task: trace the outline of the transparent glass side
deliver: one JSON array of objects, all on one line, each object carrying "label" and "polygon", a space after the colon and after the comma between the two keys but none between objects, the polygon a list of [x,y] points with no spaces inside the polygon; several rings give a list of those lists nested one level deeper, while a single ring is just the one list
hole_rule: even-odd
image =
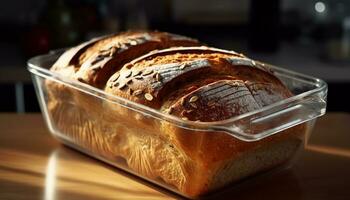
[{"label": "transparent glass side", "polygon": [[289,161],[303,145],[305,138],[310,132],[315,118],[325,112],[326,94],[326,87],[322,81],[276,68],[270,67],[274,72],[296,95],[295,97],[282,101],[259,110],[232,118],[224,121],[211,123],[198,123],[185,121],[159,112],[118,97],[108,95],[102,91],[58,75],[51,72],[40,66],[50,66],[58,54],[35,58],[30,61],[29,65],[42,111],[50,131],[54,136],[66,144],[83,152],[184,196],[192,198],[204,195],[232,183],[281,165]]},{"label": "transparent glass side", "polygon": [[[261,109],[250,112],[219,122],[199,122],[185,121],[181,119],[158,111],[122,98],[108,94],[103,91],[90,86],[68,78],[47,70],[62,52],[54,52],[51,54],[35,57],[28,62],[28,69],[33,73],[58,82],[90,95],[101,99],[101,101],[110,101],[133,110],[135,110],[144,115],[167,121],[187,129],[196,130],[212,130],[223,131],[241,140],[248,141],[256,141],[277,133],[282,130],[302,123],[320,116],[324,114],[326,110],[327,84],[322,80],[266,64],[265,67],[272,71],[296,96],[275,103]],[[281,121],[280,116],[289,116],[282,119]],[[271,121],[270,125],[266,127],[268,121]],[[265,126],[261,126],[262,122]],[[251,131],[254,129],[259,131]]]},{"label": "transparent glass side", "polygon": [[[135,155],[126,155],[129,150],[121,151],[122,146],[117,145],[123,140],[142,139],[137,136],[127,135],[131,132],[134,133],[141,132],[146,135],[153,134],[147,129],[138,128],[136,123],[126,125],[123,121],[112,116],[108,117],[108,113],[103,111],[106,109],[99,107],[84,107],[82,103],[76,101],[74,95],[77,95],[77,98],[90,98],[89,106],[93,106],[100,99],[95,99],[79,92],[74,94],[70,93],[72,88],[67,87],[60,83],[57,83],[46,78],[32,74],[32,78],[42,113],[47,126],[51,134],[57,139],[69,146],[109,164],[161,186],[173,192],[181,194],[173,185],[167,184],[158,177],[156,178],[148,176],[142,172],[129,167],[127,161],[133,159],[145,149],[135,149]],[[131,147],[125,147],[129,149]]]},{"label": "transparent glass side", "polygon": [[326,111],[327,85],[324,81],[294,72],[273,66],[265,64],[292,92],[295,96],[267,106],[262,109],[235,117],[235,120],[230,119],[225,121],[220,122],[220,126],[214,127],[218,130],[239,133],[242,137],[239,138],[246,141],[255,141],[270,136],[279,132],[280,131],[308,121],[316,118],[325,114]]}]

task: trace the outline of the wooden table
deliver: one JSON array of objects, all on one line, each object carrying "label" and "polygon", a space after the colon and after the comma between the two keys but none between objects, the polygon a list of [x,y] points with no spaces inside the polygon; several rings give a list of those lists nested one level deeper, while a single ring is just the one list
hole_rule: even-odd
[{"label": "wooden table", "polygon": [[[62,145],[51,137],[40,114],[0,114],[0,199],[45,199],[49,200],[58,199],[171,199],[179,197],[135,177],[75,151]],[[318,120],[314,131],[306,147],[306,151],[303,152],[293,167],[258,177],[254,180],[245,182],[238,187],[234,187],[218,194],[215,198],[241,199],[350,199],[350,114],[342,113],[330,113]]]}]

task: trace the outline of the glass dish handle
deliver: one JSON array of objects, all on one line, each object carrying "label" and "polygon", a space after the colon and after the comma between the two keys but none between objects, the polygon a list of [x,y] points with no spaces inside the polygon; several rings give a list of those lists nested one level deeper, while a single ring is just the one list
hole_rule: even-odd
[{"label": "glass dish handle", "polygon": [[326,110],[326,101],[321,97],[311,97],[289,104],[289,107],[282,108],[278,106],[273,106],[269,109],[267,109],[263,112],[258,112],[254,114],[247,116],[243,116],[233,122],[228,123],[223,126],[214,127],[218,130],[223,131],[241,140],[249,142],[261,140],[262,139],[294,126],[298,125],[316,118],[324,114]]}]

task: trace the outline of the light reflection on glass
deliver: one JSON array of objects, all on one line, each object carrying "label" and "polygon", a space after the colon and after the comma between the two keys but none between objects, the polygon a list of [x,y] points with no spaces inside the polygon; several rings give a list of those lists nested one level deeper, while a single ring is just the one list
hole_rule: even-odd
[{"label": "light reflection on glass", "polygon": [[44,197],[45,200],[53,200],[55,199],[56,181],[56,175],[57,157],[57,150],[55,150],[55,151],[51,153],[46,170],[45,186]]}]

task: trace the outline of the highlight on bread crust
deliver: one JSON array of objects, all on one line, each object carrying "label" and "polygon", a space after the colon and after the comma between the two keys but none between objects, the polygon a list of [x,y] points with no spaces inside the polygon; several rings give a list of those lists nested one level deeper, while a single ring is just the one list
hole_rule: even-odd
[{"label": "highlight on bread crust", "polygon": [[95,39],[82,44],[67,51],[53,66],[52,70],[59,71],[64,68],[70,67],[74,68],[75,73],[74,78],[80,81],[99,88],[102,88],[107,80],[114,72],[118,71],[121,66],[135,58],[156,49],[162,49],[177,46],[194,46],[199,45],[198,41],[194,39],[178,35],[162,32],[129,31],[122,33]]},{"label": "highlight on bread crust", "polygon": [[[185,121],[213,122],[223,120],[255,110],[292,96],[291,92],[284,86],[282,82],[262,65],[238,53],[199,45],[197,40],[162,32],[126,32],[97,39],[84,43],[65,52],[53,66],[51,70],[103,90],[108,94],[118,96],[177,117]],[[73,90],[58,83],[47,82],[49,98],[49,112],[58,129],[74,143],[113,162],[122,158],[130,169],[152,180],[162,180],[184,194],[193,197],[207,193],[237,180],[286,162],[301,144],[305,127],[301,125],[286,130],[281,133],[256,142],[243,142],[223,132],[209,131],[191,131],[163,120],[157,120],[121,105],[107,101],[103,102],[83,92]],[[254,133],[260,130],[250,130]]]},{"label": "highlight on bread crust", "polygon": [[[128,63],[119,71],[112,75],[106,84],[105,91],[112,94],[117,95],[144,105],[170,113],[175,110],[175,105],[185,106],[190,109],[189,105],[199,114],[199,110],[208,111],[208,108],[214,108],[218,111],[218,106],[227,111],[222,111],[220,118],[204,119],[196,119],[191,121],[216,121],[223,120],[242,113],[251,111],[289,97],[293,94],[274,76],[263,68],[257,65],[254,61],[234,52],[225,51],[213,48],[203,47],[182,47],[156,51]],[[227,112],[232,111],[234,106],[243,107],[248,110],[240,112],[236,111],[230,114],[222,114]],[[186,99],[187,93],[194,92],[195,89],[198,94]],[[184,112],[190,114],[190,110],[185,111],[181,110],[182,114],[178,114],[179,117],[185,117]],[[241,101],[247,106],[239,105],[236,101]],[[210,113],[203,113],[204,117]],[[243,96],[246,100],[240,100]],[[253,106],[250,110],[249,106]]]}]

